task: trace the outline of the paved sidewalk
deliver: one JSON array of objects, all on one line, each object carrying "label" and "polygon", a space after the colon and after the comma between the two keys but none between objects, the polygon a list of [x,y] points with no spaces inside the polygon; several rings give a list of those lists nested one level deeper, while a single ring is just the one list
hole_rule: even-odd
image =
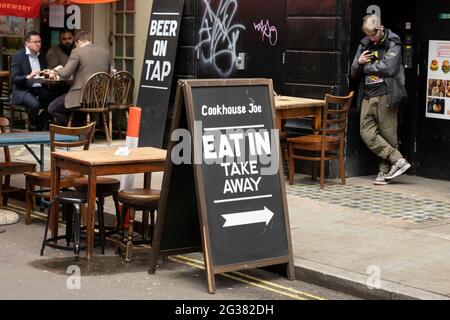
[{"label": "paved sidewalk", "polygon": [[[326,181],[325,190],[321,191],[318,182],[311,182],[308,176],[296,175],[294,186],[286,186],[293,246],[297,278],[369,298],[403,299],[408,298],[431,299],[450,299],[450,203],[448,195],[450,188],[450,181],[433,180],[403,175],[395,180],[392,184],[384,186],[375,186],[371,183],[375,176],[367,177],[349,178],[345,187],[334,181]],[[28,152],[21,148],[13,148],[11,153],[15,160],[32,160]],[[162,173],[155,173],[152,180],[152,187],[159,188],[162,180]],[[142,186],[142,175],[136,175],[135,186]],[[106,207],[106,212],[113,212],[112,202],[108,200]],[[93,144],[92,148],[102,148],[107,146],[102,142]],[[122,145],[124,141],[114,141],[113,145]],[[20,186],[21,182],[13,178],[13,183]],[[48,161],[46,168],[49,168],[49,157],[45,156]]]},{"label": "paved sidewalk", "polygon": [[[290,222],[297,273],[300,277],[369,297],[382,298],[394,298],[446,299],[450,298],[450,203],[448,199],[449,181],[432,180],[418,177],[402,176],[396,179],[395,183],[385,186],[375,186],[371,183],[374,177],[349,178],[346,186],[327,181],[324,191],[320,191],[318,183],[312,183],[309,177],[297,175],[294,186],[287,186]],[[372,287],[380,283],[381,289],[369,289],[368,285]],[[376,282],[379,274],[380,281]]]}]

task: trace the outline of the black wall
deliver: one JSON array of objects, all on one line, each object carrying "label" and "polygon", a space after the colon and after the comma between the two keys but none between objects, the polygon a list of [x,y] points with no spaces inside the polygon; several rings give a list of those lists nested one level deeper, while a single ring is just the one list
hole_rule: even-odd
[{"label": "black wall", "polygon": [[[243,71],[235,69],[226,76],[212,72],[201,65],[197,45],[200,40],[199,32],[204,12],[204,0],[186,0],[175,74],[177,78],[264,77],[273,79],[275,89],[282,94],[322,99],[326,93],[341,95],[357,88],[357,84],[349,79],[349,69],[358,43],[363,36],[361,29],[361,21],[369,5],[378,5],[381,9],[383,24],[398,34],[403,40],[410,35],[413,48],[413,67],[405,71],[408,96],[408,103],[401,108],[399,116],[399,131],[400,151],[414,164],[409,173],[432,178],[450,179],[449,163],[450,135],[448,121],[425,118],[425,107],[426,67],[428,39],[450,40],[450,20],[438,20],[438,12],[450,13],[450,3],[436,0],[425,1],[349,0],[270,0],[266,1],[244,0],[236,1],[237,7],[233,23],[245,26],[245,30],[240,31],[239,39],[236,43],[236,53],[242,52],[246,54],[246,67]],[[347,134],[346,167],[347,176],[376,174],[378,159],[367,148],[361,140],[359,133],[359,114],[355,105],[350,110]],[[262,19],[268,19],[278,30],[277,46],[269,46],[253,28],[253,23]],[[336,177],[338,171],[334,162],[330,162],[328,176]],[[307,121],[290,123],[294,127],[308,126]],[[412,30],[405,30],[405,22],[411,22]],[[211,8],[218,4],[219,0],[210,0]]]},{"label": "black wall", "polygon": [[[326,0],[322,1],[306,0],[287,0],[286,13],[286,33],[285,56],[285,78],[283,94],[304,97],[322,99],[326,93],[337,95],[347,94],[349,85],[348,78],[349,43],[350,37],[350,0]],[[290,131],[298,133],[306,130],[312,126],[306,119],[296,121],[288,121],[286,125]],[[334,162],[327,163],[327,176],[337,177],[338,172],[338,164]],[[300,172],[310,172],[310,163],[301,162],[295,167],[302,168]],[[347,168],[348,175],[353,175],[353,171]]]},{"label": "black wall", "polygon": [[179,79],[192,79],[196,78],[196,68],[195,49],[196,41],[197,0],[184,0],[183,16],[182,16],[178,47],[176,59],[173,79],[168,117],[166,124],[166,132],[163,147],[167,149],[170,127],[173,115],[173,105],[175,98],[177,83]]}]

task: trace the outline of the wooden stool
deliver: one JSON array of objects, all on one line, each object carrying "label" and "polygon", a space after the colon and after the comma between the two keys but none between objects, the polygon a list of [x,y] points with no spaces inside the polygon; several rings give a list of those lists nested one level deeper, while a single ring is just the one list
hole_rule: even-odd
[{"label": "wooden stool", "polygon": [[[67,210],[66,233],[67,234],[54,237],[47,238],[49,225],[51,218],[51,211],[52,205],[49,206],[44,236],[40,253],[41,257],[43,255],[45,247],[48,246],[55,248],[66,250],[73,250],[69,247],[73,237],[74,246],[73,249],[77,261],[79,257],[81,230],[81,206],[87,203],[86,193],[74,191],[60,191],[54,199],[52,204],[67,206],[68,210]],[[62,246],[58,246],[55,242],[62,239],[66,239],[67,243],[66,247]],[[73,233],[72,218],[75,229]]]},{"label": "wooden stool", "polygon": [[[125,228],[122,220],[122,233],[117,242],[116,250],[119,252],[122,245],[126,248],[125,259],[126,262],[131,261],[132,250],[139,249],[150,249],[152,240],[155,221],[155,211],[157,210],[160,197],[160,190],[148,189],[141,189],[124,190],[119,192],[119,200],[123,205],[122,212],[124,216],[128,208],[130,213],[130,219],[127,238],[125,238],[123,229]],[[142,239],[133,241],[133,226],[136,211],[143,211],[142,226]],[[148,230],[148,214],[150,211],[150,230]]]},{"label": "wooden stool", "polygon": [[[97,203],[98,213],[98,225],[100,237],[100,241],[101,251],[103,255],[105,251],[104,249],[105,243],[105,237],[113,234],[118,233],[119,229],[120,221],[120,212],[118,198],[118,192],[120,188],[120,181],[116,179],[107,177],[98,177],[97,181],[96,190]],[[104,208],[105,198],[109,197],[112,196],[115,204],[117,224],[117,227],[109,226],[105,227],[104,222]],[[76,190],[86,193],[88,186],[88,179],[89,178],[85,177],[74,179],[74,186]]]}]

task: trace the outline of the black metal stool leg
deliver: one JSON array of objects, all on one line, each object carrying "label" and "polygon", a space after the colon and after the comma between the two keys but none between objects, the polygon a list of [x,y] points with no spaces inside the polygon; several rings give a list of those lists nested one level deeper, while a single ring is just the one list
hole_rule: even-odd
[{"label": "black metal stool leg", "polygon": [[120,207],[118,199],[118,193],[116,192],[114,192],[113,195],[112,195],[115,206],[116,220],[116,225],[117,233],[121,232],[120,231],[121,222],[120,211]]},{"label": "black metal stool leg", "polygon": [[52,202],[51,202],[48,209],[47,214],[46,224],[44,234],[44,239],[42,243],[41,252],[40,250],[40,255],[43,256],[44,250],[46,245],[48,233],[49,223],[50,225],[51,214],[51,210],[54,203]]},{"label": "black metal stool leg", "polygon": [[98,214],[99,230],[101,253],[104,254],[105,252],[105,235],[104,216],[104,199],[101,195],[100,197],[99,195],[97,203],[98,209]]},{"label": "black metal stool leg", "polygon": [[75,211],[73,216],[74,216],[75,223],[74,242],[74,247],[75,257],[77,261],[79,259],[80,243],[81,223],[81,208],[80,204],[75,204]]},{"label": "black metal stool leg", "polygon": [[152,241],[153,239],[154,230],[155,222],[155,213],[156,209],[152,209],[150,212],[150,220],[149,237]]},{"label": "black metal stool leg", "polygon": [[69,247],[73,237],[73,206],[69,205],[64,205],[62,206],[66,208],[65,210],[66,214],[66,237],[67,247]]}]

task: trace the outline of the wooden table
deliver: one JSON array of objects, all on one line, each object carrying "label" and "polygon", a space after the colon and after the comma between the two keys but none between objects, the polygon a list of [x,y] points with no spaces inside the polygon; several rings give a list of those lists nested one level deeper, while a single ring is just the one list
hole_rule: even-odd
[{"label": "wooden table", "polygon": [[[89,260],[92,256],[94,241],[94,231],[96,188],[97,177],[104,175],[111,175],[141,173],[145,173],[144,183],[144,187],[150,187],[151,172],[163,171],[166,157],[166,150],[149,147],[137,148],[130,149],[129,156],[115,156],[116,147],[93,150],[83,151],[58,151],[52,153],[52,172],[51,199],[53,199],[60,187],[60,183],[61,169],[68,169],[88,176],[88,202],[87,215],[88,219],[87,226],[87,244],[86,255]],[[53,226],[52,230],[53,236],[57,236],[58,224],[58,214],[56,206],[52,207],[52,216]]]},{"label": "wooden table", "polygon": [[321,119],[322,109],[324,105],[324,100],[321,100],[305,98],[288,96],[275,96],[276,120],[276,128],[280,130],[280,131],[284,131],[284,122],[288,119],[298,118],[305,117],[314,117],[313,125],[313,129],[319,129],[321,124]]}]

